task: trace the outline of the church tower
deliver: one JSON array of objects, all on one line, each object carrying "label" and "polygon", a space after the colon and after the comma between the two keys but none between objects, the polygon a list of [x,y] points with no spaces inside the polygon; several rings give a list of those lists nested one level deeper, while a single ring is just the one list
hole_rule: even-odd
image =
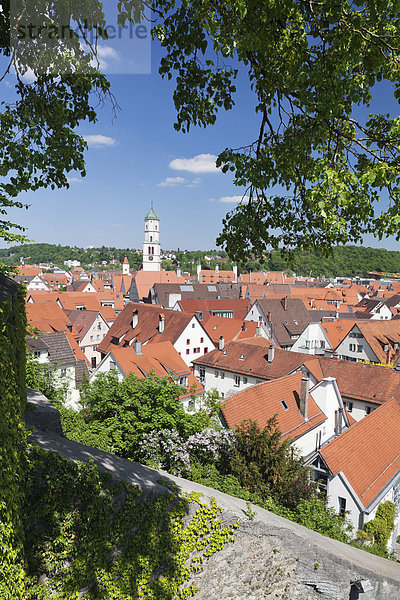
[{"label": "church tower", "polygon": [[160,249],[159,236],[159,218],[151,206],[151,210],[145,215],[145,227],[143,249],[143,271],[160,271],[161,269]]}]

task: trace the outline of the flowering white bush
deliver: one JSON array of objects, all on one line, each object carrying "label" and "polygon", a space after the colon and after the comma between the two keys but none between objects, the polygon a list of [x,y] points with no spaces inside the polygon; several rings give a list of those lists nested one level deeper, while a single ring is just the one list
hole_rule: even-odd
[{"label": "flowering white bush", "polygon": [[174,430],[163,429],[158,431],[154,431],[144,436],[140,443],[142,458],[143,462],[154,468],[161,468],[178,475],[184,475],[190,473],[193,462],[202,463],[214,463],[228,456],[233,446],[234,434],[231,430],[222,430],[206,429],[189,437],[186,441]]}]

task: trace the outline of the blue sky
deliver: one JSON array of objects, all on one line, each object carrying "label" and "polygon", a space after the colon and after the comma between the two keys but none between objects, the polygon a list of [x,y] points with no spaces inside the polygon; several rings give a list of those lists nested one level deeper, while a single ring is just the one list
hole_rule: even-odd
[{"label": "blue sky", "polygon": [[[97,124],[82,124],[79,130],[90,144],[87,153],[87,176],[83,179],[71,173],[69,190],[47,190],[23,194],[20,199],[31,205],[28,211],[13,210],[9,217],[27,228],[26,234],[32,241],[84,246],[141,247],[143,239],[143,219],[152,202],[161,220],[160,235],[162,248],[201,249],[216,248],[215,240],[221,229],[221,222],[226,213],[236,207],[235,199],[245,191],[234,187],[231,174],[223,174],[214,168],[214,158],[227,146],[239,147],[253,141],[257,136],[259,121],[254,112],[255,100],[245,77],[239,79],[235,107],[232,111],[220,113],[215,126],[205,129],[195,128],[188,134],[177,133],[173,127],[175,112],[172,99],[173,83],[162,79],[158,74],[159,50],[153,43],[150,57],[147,41],[140,69],[147,74],[109,74],[111,89],[121,109],[114,120],[110,104],[99,108]],[[107,74],[123,71],[118,55],[129,54],[130,48],[126,39],[113,44],[109,40],[101,52],[102,66]],[[387,93],[387,87],[378,90],[375,108],[384,106],[383,111],[398,113],[398,107]],[[379,241],[367,238],[365,244],[397,250],[400,245],[392,240]],[[3,87],[3,97],[13,94],[10,78]]]}]

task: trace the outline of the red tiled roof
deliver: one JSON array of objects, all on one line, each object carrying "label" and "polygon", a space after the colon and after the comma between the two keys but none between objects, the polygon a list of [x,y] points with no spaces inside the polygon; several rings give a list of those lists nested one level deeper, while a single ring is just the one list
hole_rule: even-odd
[{"label": "red tiled roof", "polygon": [[342,471],[364,506],[368,506],[398,472],[400,468],[400,406],[398,401],[391,399],[322,448],[320,453],[333,475]]},{"label": "red tiled roof", "polygon": [[334,350],[339,344],[347,335],[354,325],[355,322],[351,320],[342,320],[344,319],[331,322],[322,322],[321,326],[331,345]]},{"label": "red tiled roof", "polygon": [[307,356],[300,353],[284,350],[275,346],[274,357],[271,363],[268,362],[268,348],[271,341],[262,337],[255,337],[239,341],[228,342],[225,346],[223,351],[216,349],[203,355],[203,356],[194,360],[193,364],[208,366],[214,368],[219,368],[227,371],[246,375],[265,380],[274,379],[281,377],[298,368],[303,364]]},{"label": "red tiled roof", "polygon": [[226,342],[238,340],[256,335],[257,323],[249,321],[244,321],[240,319],[233,319],[222,317],[212,316],[205,322],[203,321],[203,325],[205,329],[215,345],[217,345],[220,337],[223,336],[225,341]]},{"label": "red tiled roof", "polygon": [[343,360],[335,360],[325,357],[310,357],[304,361],[304,367],[319,381],[326,377],[334,377],[337,381],[342,397],[350,399],[357,399],[373,403],[380,404],[387,401],[393,396],[400,398],[400,374],[393,369],[386,367],[375,365],[370,365]]},{"label": "red tiled roof", "polygon": [[28,324],[35,327],[43,332],[47,332],[64,331],[68,330],[68,326],[73,327],[68,317],[56,302],[44,302],[42,303],[27,303],[26,306],[27,318]]},{"label": "red tiled roof", "polygon": [[[174,343],[193,317],[192,314],[164,309],[161,310],[165,317],[164,331],[160,334],[158,330],[159,326],[160,307],[153,305],[132,302],[127,304],[109,330],[106,336],[98,346],[98,350],[103,353],[108,352],[113,347],[126,345],[134,340],[138,340],[143,344],[149,342],[156,343],[166,341]],[[132,324],[132,318],[135,310],[138,314],[138,323],[134,330]],[[113,340],[121,340],[114,344]]]},{"label": "red tiled roof", "polygon": [[21,265],[14,267],[17,269],[17,273],[18,275],[31,276],[35,276],[41,273],[42,273],[42,268],[37,265]]},{"label": "red tiled roof", "polygon": [[156,283],[180,283],[185,284],[186,280],[184,277],[177,277],[176,271],[153,271],[155,272],[141,270],[136,273],[135,278],[139,299],[146,298],[148,297],[151,287]]},{"label": "red tiled roof", "polygon": [[133,347],[114,347],[109,350],[118,364],[126,375],[132,373],[141,378],[146,376],[153,370],[158,377],[171,376],[188,376],[188,393],[183,394],[180,398],[185,398],[191,395],[190,388],[195,387],[195,393],[198,394],[204,393],[204,389],[188,367],[170,342],[167,341],[156,344],[148,344],[141,347],[141,354],[137,354]]},{"label": "red tiled roof", "polygon": [[[232,428],[239,425],[243,420],[250,419],[257,422],[260,428],[264,428],[268,420],[275,415],[277,416],[279,428],[282,434],[282,438],[287,438],[293,441],[326,420],[326,417],[313,399],[310,392],[308,407],[308,420],[305,419],[299,410],[299,403],[302,373],[297,373],[257,385],[224,400],[220,407],[228,427]],[[283,406],[282,401],[286,404],[287,408]]]}]

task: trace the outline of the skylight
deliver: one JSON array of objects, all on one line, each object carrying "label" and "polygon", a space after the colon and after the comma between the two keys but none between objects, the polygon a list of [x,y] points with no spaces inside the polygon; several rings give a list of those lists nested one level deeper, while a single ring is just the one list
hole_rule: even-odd
[{"label": "skylight", "polygon": [[285,411],[287,411],[289,408],[286,402],[284,401],[286,400],[281,400],[281,404]]},{"label": "skylight", "polygon": [[183,292],[193,292],[194,290],[192,285],[180,285],[180,290]]},{"label": "skylight", "polygon": [[213,292],[211,291],[216,291],[216,286],[214,285],[208,285],[207,288],[208,286],[208,291]]}]

